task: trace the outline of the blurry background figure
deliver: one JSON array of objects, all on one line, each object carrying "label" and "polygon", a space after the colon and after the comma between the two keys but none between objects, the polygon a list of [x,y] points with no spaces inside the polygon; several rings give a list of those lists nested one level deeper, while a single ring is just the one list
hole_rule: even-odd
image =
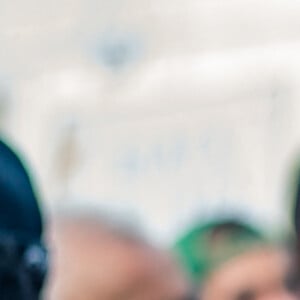
[{"label": "blurry background figure", "polygon": [[75,215],[60,215],[51,232],[53,244],[53,269],[48,290],[48,299],[54,300],[58,299],[63,300],[112,300],[116,299],[125,300],[187,300],[192,299],[189,294],[190,290],[184,275],[179,268],[168,254],[152,247],[137,234],[125,227],[97,217],[82,213]]},{"label": "blurry background figure", "polygon": [[31,184],[30,179],[22,163],[13,151],[0,140],[0,300],[38,300],[41,291],[47,270],[47,255],[42,243],[42,232],[43,226],[40,211],[38,206],[37,199]]},{"label": "blurry background figure", "polygon": [[292,204],[292,212],[295,231],[299,242],[300,236],[300,173],[299,162],[294,173],[292,175],[294,176],[291,178],[292,182],[291,184]]},{"label": "blurry background figure", "polygon": [[257,231],[249,226],[235,220],[222,220],[214,222],[200,225],[195,227],[182,238],[176,245],[176,250],[183,264],[189,272],[199,290],[198,295],[198,299],[205,300],[255,300],[266,299],[279,300],[296,299],[294,295],[295,291],[295,279],[292,271],[291,260],[286,250],[281,247],[276,246],[269,242]]},{"label": "blurry background figure", "polygon": [[[297,160],[297,163],[293,165],[293,172],[291,173],[290,184],[289,189],[290,195],[289,195],[292,200],[292,221],[294,226],[295,240],[295,246],[296,244],[295,250],[296,254],[295,256],[296,262],[295,266],[299,275],[298,274],[299,281],[300,279],[300,175],[299,160]],[[300,289],[298,289],[298,296],[300,299]]]}]

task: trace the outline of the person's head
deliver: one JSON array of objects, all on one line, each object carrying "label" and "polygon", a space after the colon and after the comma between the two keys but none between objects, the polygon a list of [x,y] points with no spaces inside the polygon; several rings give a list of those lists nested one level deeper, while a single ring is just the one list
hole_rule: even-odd
[{"label": "person's head", "polygon": [[295,299],[292,293],[289,289],[289,272],[290,264],[289,257],[285,251],[266,240],[260,233],[251,227],[234,220],[199,224],[177,242],[175,249],[179,258],[190,274],[198,289],[198,297],[202,300],[284,300]]},{"label": "person's head", "polygon": [[35,193],[28,174],[23,164],[17,155],[4,143],[0,140],[0,294],[1,299],[31,300],[38,299],[42,288],[47,268],[47,257],[46,252],[42,244],[42,220]]},{"label": "person's head", "polygon": [[113,300],[188,300],[188,285],[184,275],[169,255],[152,247],[137,235],[122,228],[112,227],[104,223],[86,218],[62,218],[53,225],[53,246],[54,250],[53,263],[53,273],[50,277],[49,298],[65,300],[96,300],[100,299]]}]

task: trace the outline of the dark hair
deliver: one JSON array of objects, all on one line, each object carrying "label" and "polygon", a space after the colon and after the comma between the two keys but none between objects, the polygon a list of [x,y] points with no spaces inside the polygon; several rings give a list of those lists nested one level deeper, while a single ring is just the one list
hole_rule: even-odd
[{"label": "dark hair", "polygon": [[47,253],[43,246],[38,244],[24,245],[21,244],[10,235],[2,235],[0,238],[0,282],[1,300],[11,299],[18,300],[34,300],[39,299],[39,294],[43,284],[47,269]]},{"label": "dark hair", "polygon": [[39,295],[43,284],[47,269],[47,253],[43,245],[42,236],[42,219],[36,195],[28,173],[19,157],[3,142],[0,139],[0,294],[1,300],[35,300],[39,299]]},{"label": "dark hair", "polygon": [[296,181],[295,194],[295,200],[294,218],[295,228],[298,235],[299,235],[300,231],[300,170],[297,175]]}]

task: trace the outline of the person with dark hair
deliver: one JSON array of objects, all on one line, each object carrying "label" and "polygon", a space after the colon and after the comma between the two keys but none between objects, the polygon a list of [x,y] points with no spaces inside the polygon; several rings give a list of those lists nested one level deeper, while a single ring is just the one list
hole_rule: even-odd
[{"label": "person with dark hair", "polygon": [[43,225],[41,214],[35,192],[28,173],[20,158],[16,154],[13,150],[0,140],[0,300],[35,300],[39,299],[43,285],[47,270],[47,253],[42,241]]},{"label": "person with dark hair", "polygon": [[178,255],[179,259],[190,275],[198,290],[198,299],[205,300],[268,300],[289,300],[296,299],[295,291],[290,289],[290,267],[291,262],[287,252],[267,239],[258,231],[248,225],[236,220],[219,220],[212,222],[198,225],[194,227],[178,241],[175,247],[175,251]]}]

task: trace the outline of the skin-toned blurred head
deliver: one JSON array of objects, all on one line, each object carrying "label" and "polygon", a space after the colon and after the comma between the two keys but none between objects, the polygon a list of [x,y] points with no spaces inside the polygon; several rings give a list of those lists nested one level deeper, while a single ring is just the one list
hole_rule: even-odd
[{"label": "skin-toned blurred head", "polygon": [[244,253],[226,262],[217,269],[212,271],[210,275],[206,278],[199,294],[199,299],[204,300],[292,300],[297,299],[293,294],[289,286],[291,278],[289,278],[290,260],[286,252],[270,247],[261,247]]},{"label": "skin-toned blurred head", "polygon": [[67,220],[57,223],[53,229],[54,233],[53,244],[53,272],[50,278],[50,285],[48,289],[49,299],[58,300],[134,300],[185,300],[188,293],[188,287],[184,277],[169,256],[151,247],[133,235],[120,234],[104,226],[85,220]]},{"label": "skin-toned blurred head", "polygon": [[218,220],[213,222],[202,224],[195,226],[178,241],[176,248],[178,254],[183,264],[193,279],[198,291],[198,299],[205,300],[288,300],[297,299],[293,295],[295,286],[291,270],[291,259],[285,250],[278,246],[276,246],[264,237],[260,232],[248,225],[235,220],[223,221]]}]

